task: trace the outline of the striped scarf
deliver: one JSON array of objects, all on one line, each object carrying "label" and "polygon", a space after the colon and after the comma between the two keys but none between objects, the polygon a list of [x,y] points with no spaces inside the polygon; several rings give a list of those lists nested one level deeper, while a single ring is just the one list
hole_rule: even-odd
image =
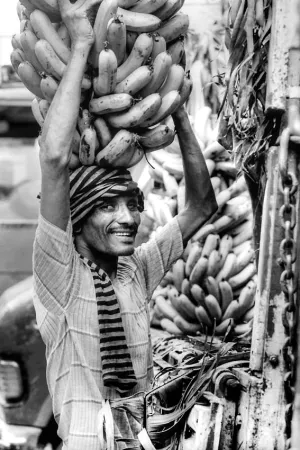
[{"label": "striped scarf", "polygon": [[118,301],[110,279],[106,273],[99,267],[91,261],[84,257],[80,256],[83,261],[89,266],[94,282],[96,296],[100,337],[100,350],[103,381],[105,386],[109,387],[113,387],[121,394],[133,388],[137,382],[127,344]]},{"label": "striped scarf", "polygon": [[137,195],[139,211],[143,211],[144,205],[143,194],[136,184],[132,179],[130,172],[125,169],[116,169],[112,170],[100,168],[97,166],[83,166],[70,173],[70,202],[71,218],[73,226],[83,220],[92,210],[96,206],[100,206],[104,198],[108,198],[128,194]]}]

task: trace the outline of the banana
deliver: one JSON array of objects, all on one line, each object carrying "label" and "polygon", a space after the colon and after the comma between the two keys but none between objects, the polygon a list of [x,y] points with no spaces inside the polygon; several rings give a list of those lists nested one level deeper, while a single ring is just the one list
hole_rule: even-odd
[{"label": "banana", "polygon": [[216,220],[213,223],[214,228],[217,233],[223,233],[231,227],[236,221],[233,217],[225,215],[223,215]]},{"label": "banana", "polygon": [[[36,43],[34,49],[35,55],[43,70],[46,74],[50,75],[59,81],[63,76],[66,69],[66,65],[59,57],[56,53],[51,45],[47,40],[43,39],[39,39]],[[91,82],[87,75],[84,75],[81,86],[82,90],[88,90],[91,86]]]},{"label": "banana", "polygon": [[209,327],[209,328],[212,327],[213,324],[204,306],[200,305],[200,306],[195,307],[195,313],[197,318],[199,322]]},{"label": "banana", "polygon": [[220,240],[219,249],[219,251],[221,259],[220,263],[220,267],[224,267],[223,266],[227,257],[229,253],[232,249],[232,237],[228,234],[224,234]]},{"label": "banana", "polygon": [[252,321],[246,323],[242,323],[235,325],[233,330],[234,334],[241,337],[244,336],[250,335],[252,331]]},{"label": "banana", "polygon": [[227,280],[221,280],[219,283],[220,301],[222,312],[224,313],[228,306],[233,300],[233,292],[231,287]]},{"label": "banana", "polygon": [[234,179],[237,177],[238,170],[237,169],[233,162],[229,161],[218,161],[216,164],[216,172],[219,172],[225,175]]},{"label": "banana", "polygon": [[118,112],[123,110],[128,109],[133,105],[134,101],[133,97],[128,94],[111,94],[101,97],[92,99],[89,104],[89,109],[92,114],[100,115],[107,114],[115,112]]},{"label": "banana", "polygon": [[[251,215],[250,216],[250,217],[238,224],[233,228],[230,231],[231,236],[234,237],[243,232],[244,232],[244,230],[251,228],[252,231],[253,221]],[[240,244],[235,244],[238,245]]]},{"label": "banana", "polygon": [[232,288],[234,290],[239,288],[248,282],[256,273],[256,267],[254,263],[250,263],[243,269],[240,272],[233,276],[228,279],[228,281]]},{"label": "banana", "polygon": [[152,51],[153,45],[153,39],[151,35],[145,33],[141,33],[137,38],[129,55],[122,65],[119,66],[117,72],[117,83],[120,83],[122,81],[136,69],[145,63],[149,57]]},{"label": "banana", "polygon": [[93,80],[93,86],[96,96],[100,97],[106,95],[113,93],[117,84],[117,77],[116,79],[118,65],[116,56],[113,50],[106,48],[100,51],[98,61],[98,74]]},{"label": "banana", "polygon": [[202,251],[202,247],[199,242],[193,242],[191,245],[189,253],[186,261],[185,272],[187,277],[189,277],[195,265],[199,259],[201,255]]},{"label": "banana", "polygon": [[112,139],[112,134],[104,118],[100,117],[97,117],[94,121],[94,127],[96,131],[100,149],[102,149],[108,145]]},{"label": "banana", "polygon": [[[71,147],[71,151],[78,157],[79,164],[81,165],[79,158],[79,152],[81,140],[81,137],[78,131],[75,129],[73,136]],[[75,160],[73,158],[74,162],[75,164]]]},{"label": "banana", "polygon": [[178,189],[178,184],[174,176],[172,175],[167,171],[163,169],[163,182],[165,190],[167,194],[170,198],[175,198],[177,197]]},{"label": "banana", "polygon": [[142,65],[136,69],[125,78],[121,82],[116,85],[114,92],[117,93],[127,93],[133,96],[149,83],[151,81],[153,74],[153,67],[149,65]]},{"label": "banana", "polygon": [[33,93],[36,96],[40,98],[44,98],[44,96],[40,86],[41,84],[42,79],[30,62],[26,61],[22,62],[18,65],[18,72],[17,72],[21,80],[27,89]]},{"label": "banana", "polygon": [[146,13],[150,14],[154,12],[160,8],[163,7],[167,0],[140,0],[137,4],[133,6],[130,10],[135,12]]},{"label": "banana", "polygon": [[192,271],[189,279],[192,284],[198,283],[197,284],[201,283],[206,273],[208,265],[208,258],[203,256],[201,256],[195,265]]},{"label": "banana", "polygon": [[137,149],[137,143],[134,139],[131,145],[130,145],[126,151],[126,152],[121,153],[117,158],[116,157],[113,163],[114,165],[114,167],[121,167],[128,168],[128,166],[134,155]]},{"label": "banana", "polygon": [[202,285],[207,294],[213,295],[218,301],[220,304],[220,296],[219,287],[217,282],[213,276],[206,275],[206,276],[203,281]]},{"label": "banana", "polygon": [[243,322],[248,322],[252,319],[254,318],[254,314],[255,306],[252,306],[241,318],[240,320]]},{"label": "banana", "polygon": [[28,30],[34,33],[34,31],[30,21],[28,18],[25,18],[21,20],[20,25],[20,34],[24,31]]},{"label": "banana", "polygon": [[107,146],[103,149],[96,155],[95,162],[101,167],[116,167],[117,162],[118,158],[126,152],[131,146],[134,142],[135,138],[134,134],[127,130],[119,130]]},{"label": "banana", "polygon": [[34,9],[36,9],[34,5],[28,0],[20,0],[21,5],[29,12],[30,15],[33,10],[34,12]]},{"label": "banana", "polygon": [[[160,108],[162,101],[161,96],[157,93],[155,93],[150,95],[136,103],[128,110],[124,112],[111,114],[107,115],[107,120],[109,124],[113,127],[118,129],[123,128],[129,128],[136,127],[145,122],[149,118],[153,117],[157,112]],[[121,95],[127,95],[125,94],[118,94]]]},{"label": "banana", "polygon": [[242,289],[239,295],[238,300],[240,307],[240,311],[242,317],[254,304],[255,302],[256,284],[255,282],[252,278]]},{"label": "banana", "polygon": [[229,252],[227,256],[223,266],[219,273],[217,274],[215,278],[216,278],[217,282],[219,282],[223,280],[228,280],[230,277],[232,272],[234,271],[236,263],[236,256],[233,252]]},{"label": "banana", "polygon": [[184,36],[182,35],[172,42],[167,46],[167,50],[168,52],[171,56],[172,60],[172,64],[179,64],[182,58],[185,51],[184,40]]},{"label": "banana", "polygon": [[129,9],[138,3],[141,0],[118,0],[118,4],[120,7],[125,9]]},{"label": "banana", "polygon": [[157,31],[165,40],[167,44],[179,38],[179,36],[184,35],[187,33],[189,26],[189,15],[179,12],[168,20],[162,24],[162,25]]},{"label": "banana", "polygon": [[168,74],[162,86],[159,90],[158,93],[163,97],[171,91],[179,91],[182,86],[184,79],[185,75],[185,71],[184,70],[180,65],[176,64],[172,64],[168,72]]},{"label": "banana", "polygon": [[128,31],[133,31],[139,33],[145,33],[152,32],[156,30],[160,27],[161,23],[160,19],[154,15],[140,12],[136,12],[123,9],[123,8],[119,7],[117,11],[118,16],[120,16],[124,22]]},{"label": "banana", "polygon": [[139,125],[142,127],[149,127],[157,124],[173,113],[178,107],[180,103],[181,99],[179,92],[177,90],[173,90],[169,92],[162,98],[161,105],[157,112],[151,117],[146,120]]},{"label": "banana", "polygon": [[38,98],[37,100],[36,96],[32,101],[31,104],[31,110],[35,119],[41,128],[43,128],[42,127],[44,123],[44,119],[40,111]]},{"label": "banana", "polygon": [[40,84],[40,88],[43,94],[43,96],[42,97],[46,99],[49,103],[51,103],[57,91],[59,83],[51,76],[49,75],[44,75],[41,80]]},{"label": "banana", "polygon": [[35,53],[35,46],[38,41],[37,37],[35,35],[32,31],[28,30],[26,30],[20,33],[20,42],[23,50],[25,54],[27,60],[31,63],[38,73],[40,73],[44,71],[44,69],[38,60]]},{"label": "banana", "polygon": [[204,242],[208,235],[213,233],[214,234],[216,230],[213,224],[206,224],[200,228],[194,235],[192,238],[193,243],[194,242],[198,241],[199,242]]},{"label": "banana", "polygon": [[204,300],[205,298],[205,293],[201,286],[200,286],[197,284],[192,284],[190,288],[191,295],[193,299],[197,306],[203,306],[204,308],[205,304]]},{"label": "banana", "polygon": [[61,21],[61,17],[58,4],[58,0],[30,0],[30,4],[31,2],[35,7],[43,12],[47,15],[52,22],[59,22]]},{"label": "banana", "polygon": [[143,158],[144,156],[144,152],[140,147],[139,145],[137,146],[136,147],[132,157],[127,164],[127,168],[130,168],[134,166],[140,162]]},{"label": "banana", "polygon": [[45,120],[46,117],[49,109],[50,107],[50,102],[44,99],[39,99],[39,106],[40,112],[44,120]]},{"label": "banana", "polygon": [[177,163],[173,158],[173,160],[169,159],[164,162],[162,166],[163,166],[163,169],[167,170],[170,174],[174,175],[174,176],[177,180],[181,180],[183,178],[184,172],[182,161],[179,160]]},{"label": "banana", "polygon": [[94,128],[90,126],[90,127],[84,129],[81,135],[81,138],[79,152],[79,159],[82,165],[87,166],[93,165],[95,161],[95,155],[97,148],[97,139],[96,132]]},{"label": "banana", "polygon": [[178,259],[173,265],[172,270],[174,281],[174,286],[176,287],[177,291],[180,291],[183,279],[184,279],[185,275],[185,263],[182,259]]},{"label": "banana", "polygon": [[15,72],[18,73],[18,68],[21,63],[26,61],[26,57],[24,52],[20,49],[15,49],[11,52],[10,57],[11,64]]},{"label": "banana", "polygon": [[191,298],[190,285],[189,280],[186,278],[184,278],[181,285],[181,293],[188,297],[192,301],[193,298]]},{"label": "banana", "polygon": [[80,167],[81,165],[81,163],[77,154],[73,152],[72,151],[69,163],[69,168],[70,170],[74,170]]},{"label": "banana", "polygon": [[243,243],[244,242],[249,240],[253,238],[253,229],[252,224],[250,221],[246,221],[248,222],[248,226],[242,231],[237,235],[233,237],[233,246],[235,247]]},{"label": "banana", "polygon": [[194,335],[198,333],[202,330],[202,326],[200,324],[192,323],[191,323],[178,314],[174,319],[174,322],[175,324],[184,334],[189,335]]},{"label": "banana", "polygon": [[177,210],[179,214],[185,207],[185,186],[183,185],[179,185],[177,195]]},{"label": "banana", "polygon": [[161,21],[166,21],[173,16],[180,10],[184,3],[184,0],[167,0],[167,1],[160,9],[155,11],[155,15],[161,19]]},{"label": "banana", "polygon": [[247,185],[245,179],[245,177],[241,176],[235,180],[228,188],[231,193],[231,198],[236,196],[242,193],[247,192]]},{"label": "banana", "polygon": [[156,33],[154,33],[153,38],[153,48],[151,53],[151,57],[152,61],[154,61],[157,55],[162,52],[166,52],[166,42],[164,38]]},{"label": "banana", "polygon": [[210,159],[214,160],[219,157],[225,152],[225,148],[217,141],[213,141],[212,143],[208,144],[206,148],[203,151],[203,155],[205,159]]},{"label": "banana", "polygon": [[20,40],[20,33],[15,33],[14,35],[13,33],[11,40],[11,44],[14,50],[19,49],[23,51],[22,46]]},{"label": "banana", "polygon": [[209,315],[213,322],[219,323],[222,317],[222,313],[221,308],[217,299],[211,294],[210,294],[205,297],[205,304]]},{"label": "banana", "polygon": [[205,160],[207,168],[208,171],[210,176],[211,176],[214,171],[215,167],[215,162],[213,160],[209,159],[208,159],[206,160]]},{"label": "banana", "polygon": [[251,250],[252,248],[252,244],[250,240],[249,240],[242,243],[237,246],[232,248],[232,249],[237,256],[241,253],[245,251],[246,250]]},{"label": "banana", "polygon": [[228,189],[220,192],[216,197],[216,201],[218,205],[219,211],[231,198],[231,194],[229,190]]},{"label": "banana", "polygon": [[195,306],[191,301],[185,294],[181,293],[178,297],[178,299],[179,311],[183,318],[184,318],[190,322],[196,322],[197,324],[197,319],[195,313]]},{"label": "banana", "polygon": [[23,6],[20,2],[21,1],[18,1],[16,6],[16,10],[18,17],[20,21],[23,19],[23,9],[26,9]]},{"label": "banana", "polygon": [[210,179],[212,186],[215,192],[215,194],[219,192],[220,184],[220,178],[217,176],[212,176]]},{"label": "banana", "polygon": [[155,59],[153,63],[153,75],[151,81],[138,93],[142,96],[145,97],[155,92],[157,92],[164,82],[166,78],[170,68],[172,64],[172,60],[171,55],[164,51],[158,54]]},{"label": "banana", "polygon": [[252,247],[248,247],[243,251],[239,254],[237,255],[235,268],[233,270],[231,274],[231,276],[232,276],[244,269],[249,263],[253,261],[255,256],[255,252],[253,248]]},{"label": "banana", "polygon": [[160,320],[160,324],[161,328],[169,333],[169,334],[174,335],[182,335],[185,333],[180,329],[179,329],[177,325],[174,322],[167,318],[164,318]]},{"label": "banana", "polygon": [[215,330],[215,334],[218,336],[223,336],[229,332],[234,325],[234,320],[231,318],[229,318],[224,320],[216,326]]},{"label": "banana", "polygon": [[167,293],[167,296],[174,308],[176,309],[177,301],[177,300],[179,293],[177,289],[172,285],[169,289]]},{"label": "banana", "polygon": [[38,39],[45,39],[52,47],[59,58],[66,64],[67,64],[70,58],[70,50],[63,41],[57,32],[54,26],[49,18],[46,13],[37,9],[32,12],[30,16],[30,20],[36,35]]},{"label": "banana", "polygon": [[126,30],[126,51],[129,55],[132,50],[135,42],[139,34],[135,32]]},{"label": "banana", "polygon": [[117,65],[119,66],[123,63],[126,56],[126,27],[125,23],[121,21],[119,17],[115,17],[112,21],[109,22],[107,30],[107,37],[108,47],[115,53],[117,60]]},{"label": "banana", "polygon": [[215,250],[214,248],[208,257],[208,261],[207,276],[212,276],[212,277],[216,276],[219,271],[221,267],[221,257],[219,252],[216,248]]},{"label": "banana", "polygon": [[58,35],[66,46],[69,48],[71,48],[71,39],[67,28],[64,22],[61,22],[61,23],[58,29],[57,28],[57,33]]},{"label": "banana", "polygon": [[93,118],[88,109],[84,108],[80,108],[79,110],[79,114],[77,120],[77,126],[80,133],[81,134],[83,133],[85,129],[89,128],[92,124],[92,120]]},{"label": "banana", "polygon": [[240,316],[240,308],[239,304],[237,300],[233,300],[228,306],[225,311],[223,315],[222,320],[226,320],[228,318],[238,319]]},{"label": "banana", "polygon": [[217,234],[209,234],[206,238],[204,243],[201,256],[204,257],[208,258],[212,251],[216,249],[218,249],[220,241],[220,236]]},{"label": "banana", "polygon": [[152,151],[153,149],[162,148],[168,145],[173,142],[175,135],[175,131],[165,125],[161,124],[156,127],[143,132],[139,134],[139,140],[143,148],[147,151]]},{"label": "banana", "polygon": [[98,67],[99,55],[102,50],[104,50],[107,39],[107,30],[109,21],[115,17],[118,9],[118,0],[103,0],[98,8],[95,20],[93,30],[94,28],[95,41],[90,52],[89,56],[89,60],[93,67],[96,68]]},{"label": "banana", "polygon": [[171,320],[175,319],[174,318],[178,313],[174,307],[173,307],[169,301],[165,299],[162,295],[158,295],[155,299],[155,304],[162,315],[162,316],[167,318]]}]

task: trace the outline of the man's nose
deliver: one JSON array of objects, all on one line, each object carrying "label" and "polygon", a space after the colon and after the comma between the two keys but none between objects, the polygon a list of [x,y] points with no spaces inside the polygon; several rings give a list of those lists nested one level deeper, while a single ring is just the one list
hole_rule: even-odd
[{"label": "man's nose", "polygon": [[126,223],[130,224],[134,223],[134,218],[131,212],[127,206],[128,205],[121,205],[119,206],[118,217],[118,221],[121,223]]}]

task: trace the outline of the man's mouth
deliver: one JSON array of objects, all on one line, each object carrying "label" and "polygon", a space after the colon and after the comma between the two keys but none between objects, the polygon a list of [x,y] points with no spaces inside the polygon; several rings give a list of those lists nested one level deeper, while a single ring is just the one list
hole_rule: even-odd
[{"label": "man's mouth", "polygon": [[131,238],[135,237],[136,233],[136,231],[134,230],[111,230],[110,233],[116,236],[122,237],[126,237]]}]

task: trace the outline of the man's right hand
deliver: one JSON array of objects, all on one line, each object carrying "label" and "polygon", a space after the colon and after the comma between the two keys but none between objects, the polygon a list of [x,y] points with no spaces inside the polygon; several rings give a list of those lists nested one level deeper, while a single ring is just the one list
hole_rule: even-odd
[{"label": "man's right hand", "polygon": [[86,43],[92,45],[94,42],[94,33],[93,28],[89,19],[90,14],[103,0],[58,0],[58,2],[62,18],[62,19],[67,27],[73,44],[79,42]]}]

